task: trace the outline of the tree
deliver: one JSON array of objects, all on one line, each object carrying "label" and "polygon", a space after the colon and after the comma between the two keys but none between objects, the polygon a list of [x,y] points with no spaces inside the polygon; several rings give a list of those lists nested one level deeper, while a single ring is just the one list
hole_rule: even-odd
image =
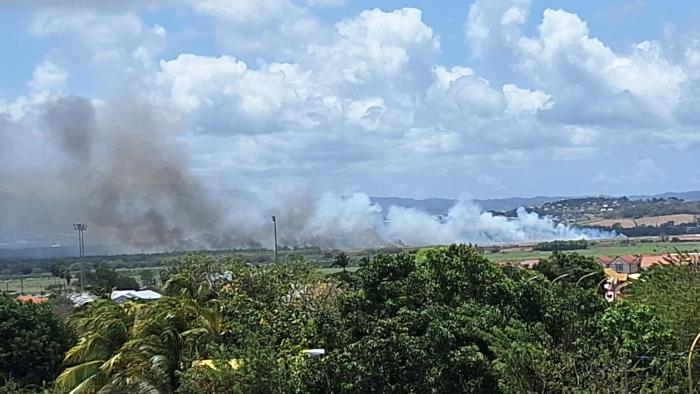
[{"label": "tree", "polygon": [[543,274],[550,280],[556,280],[577,285],[587,288],[594,288],[603,278],[602,268],[593,258],[580,255],[576,253],[568,253],[554,252],[551,256],[540,261],[534,269]]},{"label": "tree", "polygon": [[[683,387],[682,366],[668,345],[669,331],[645,309],[610,308],[593,289],[575,285],[582,266],[588,268],[576,257],[556,256],[546,277],[533,277],[533,272],[513,267],[501,267],[488,261],[473,248],[461,244],[422,252],[418,258],[407,255],[379,256],[358,272],[357,286],[339,296],[339,316],[319,323],[319,331],[328,355],[313,366],[313,370],[305,369],[306,390],[317,392],[480,392],[507,393],[536,392],[617,392],[626,387],[630,392],[657,391],[674,392]],[[562,275],[556,268],[575,277],[569,281],[551,281]],[[653,363],[645,357],[654,354]]]},{"label": "tree", "polygon": [[50,271],[53,276],[64,279],[66,282],[66,288],[70,287],[71,275],[70,271],[65,264],[54,264],[50,266]]},{"label": "tree", "polygon": [[[338,281],[332,276],[325,276],[303,261],[259,267],[249,266],[233,259],[190,254],[170,262],[163,298],[154,303],[127,303],[122,307],[105,301],[93,304],[75,326],[82,339],[65,357],[69,366],[57,380],[59,389],[80,393],[109,392],[198,393],[225,391],[235,393],[337,392],[348,393],[381,392],[565,393],[578,392],[682,392],[685,388],[683,353],[676,350],[674,334],[650,307],[627,301],[610,306],[591,286],[584,286],[579,274],[593,267],[577,255],[556,255],[543,266],[542,273],[490,262],[472,246],[454,245],[409,254],[381,255],[367,262],[356,272],[346,273],[352,280]],[[326,356],[310,360],[303,350],[323,347]]]},{"label": "tree", "polygon": [[171,393],[178,389],[180,373],[189,368],[193,361],[206,356],[223,332],[223,325],[217,302],[209,291],[199,292],[191,289],[202,289],[206,287],[205,283],[191,281],[185,290],[173,281],[196,277],[192,271],[200,268],[189,265],[175,271],[165,287],[167,295],[155,302],[149,303],[127,302],[121,306],[104,299],[91,304],[85,314],[76,321],[75,327],[80,336],[78,343],[66,353],[65,363],[71,366],[61,373],[56,382],[59,389],[76,393],[117,392],[148,392]]},{"label": "tree", "polygon": [[45,304],[21,303],[4,296],[0,296],[0,380],[4,381],[11,378],[23,385],[31,384],[40,386],[51,381],[58,374],[63,353],[68,349],[73,340],[70,330],[52,311],[49,305]]},{"label": "tree", "polygon": [[349,258],[345,253],[341,251],[335,255],[333,262],[331,265],[331,269],[333,267],[341,267],[343,270],[345,272],[350,263],[350,259]]},{"label": "tree", "polygon": [[92,286],[97,293],[110,293],[113,289],[120,290],[131,290],[140,288],[138,282],[133,278],[127,275],[122,274],[113,269],[99,267],[93,272],[86,272],[85,274],[87,283]]},{"label": "tree", "polygon": [[152,271],[150,270],[144,270],[140,271],[140,277],[142,285],[147,287],[150,286],[154,285],[154,275]]},{"label": "tree", "polygon": [[630,302],[651,307],[655,313],[670,327],[674,330],[678,339],[678,350],[686,350],[692,340],[700,331],[700,264],[688,264],[682,265],[671,264],[669,265],[658,265],[644,271],[639,280],[633,281],[624,291]]}]

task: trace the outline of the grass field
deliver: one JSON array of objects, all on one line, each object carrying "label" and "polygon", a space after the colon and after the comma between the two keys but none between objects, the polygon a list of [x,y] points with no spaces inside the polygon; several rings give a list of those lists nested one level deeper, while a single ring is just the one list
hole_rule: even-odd
[{"label": "grass field", "polygon": [[661,226],[661,225],[671,221],[677,224],[688,223],[695,223],[698,215],[690,214],[675,214],[672,215],[648,216],[636,219],[626,218],[606,219],[600,218],[581,222],[581,224],[593,226],[611,227],[616,224],[620,224],[624,228],[632,228],[643,225],[650,226]]},{"label": "grass field", "polygon": [[[603,243],[591,246],[587,249],[576,250],[577,253],[588,256],[609,256],[626,255],[649,254],[663,254],[673,252],[677,249],[681,251],[700,251],[700,242],[647,242],[631,241],[631,243],[627,244],[621,242]],[[531,250],[514,250],[510,251],[493,253],[487,253],[486,257],[495,262],[520,261],[541,258],[549,256],[552,252],[537,251]]]},{"label": "grass field", "polygon": [[61,283],[63,280],[49,276],[37,276],[33,277],[17,278],[0,279],[0,288],[2,291],[17,292],[21,292],[22,288],[24,289],[24,293],[38,294],[46,289],[48,286]]},{"label": "grass field", "polygon": [[[42,292],[46,292],[47,287],[50,286],[60,284],[65,284],[64,280],[59,278],[53,277],[48,274],[44,274],[39,276],[20,276],[0,278],[0,291],[19,292],[23,289],[24,293],[39,294]],[[141,279],[138,273],[139,269],[128,269],[124,270],[119,270],[119,271],[135,278],[140,283]],[[73,279],[70,284],[79,283],[77,279]]]}]

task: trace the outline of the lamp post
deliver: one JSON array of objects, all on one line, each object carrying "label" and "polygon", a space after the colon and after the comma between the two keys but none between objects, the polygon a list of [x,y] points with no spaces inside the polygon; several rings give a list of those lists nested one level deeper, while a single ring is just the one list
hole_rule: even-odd
[{"label": "lamp post", "polygon": [[552,280],[551,284],[553,284],[560,279],[564,278],[568,276],[569,276],[568,272],[567,274],[564,274],[559,276]]},{"label": "lamp post", "polygon": [[[87,225],[79,223],[77,224],[73,224],[73,229],[78,232],[78,241],[79,257],[83,258],[85,254],[84,241],[84,233],[87,229]],[[83,263],[81,260],[80,265],[80,279],[81,293],[84,289],[84,274]]]},{"label": "lamp post", "polygon": [[273,215],[272,218],[273,225],[274,239],[274,262],[277,263],[278,259],[278,252],[277,237],[276,220],[276,216]]},{"label": "lamp post", "polygon": [[589,277],[598,273],[600,272],[598,271],[593,271],[593,272],[586,274],[579,278],[576,283],[576,285],[577,287],[583,278]]}]

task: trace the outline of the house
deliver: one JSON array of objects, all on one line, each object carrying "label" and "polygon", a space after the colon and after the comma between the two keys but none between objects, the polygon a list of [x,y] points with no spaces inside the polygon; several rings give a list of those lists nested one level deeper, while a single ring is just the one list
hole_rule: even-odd
[{"label": "house", "polygon": [[42,304],[48,302],[49,299],[46,297],[35,296],[29,295],[21,295],[15,298],[19,302],[25,302],[37,304]]},{"label": "house", "polygon": [[642,256],[625,255],[613,257],[605,256],[601,256],[597,258],[597,262],[604,268],[609,268],[619,273],[623,273],[627,274],[639,272],[641,268]]},{"label": "house", "polygon": [[98,296],[90,292],[84,292],[79,294],[72,294],[68,297],[69,301],[73,304],[74,307],[78,308],[90,303],[98,299]]},{"label": "house", "polygon": [[518,263],[521,267],[529,269],[533,269],[539,264],[540,260],[538,259],[529,259],[531,260],[526,260],[518,262]]},{"label": "house", "polygon": [[128,300],[145,301],[153,301],[161,298],[160,294],[154,291],[150,290],[114,290],[110,296],[111,300],[118,304],[121,304]]}]

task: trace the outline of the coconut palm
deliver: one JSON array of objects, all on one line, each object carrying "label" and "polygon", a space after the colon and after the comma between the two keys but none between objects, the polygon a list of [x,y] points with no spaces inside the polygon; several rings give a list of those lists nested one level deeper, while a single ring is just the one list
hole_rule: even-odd
[{"label": "coconut palm", "polygon": [[138,393],[173,393],[177,387],[177,372],[186,369],[192,362],[206,352],[207,346],[218,339],[222,329],[222,320],[217,306],[203,307],[193,300],[186,298],[163,297],[155,303],[143,304],[128,302],[121,306],[105,301],[97,305],[75,326],[88,329],[75,347],[66,354],[65,362],[74,366],[63,371],[56,381],[57,388],[74,394],[122,391]]},{"label": "coconut palm", "polygon": [[334,267],[341,267],[343,270],[345,272],[350,263],[350,259],[345,253],[341,251],[335,256],[332,265],[331,263],[331,268]]},{"label": "coconut palm", "polygon": [[133,324],[138,307],[134,305],[127,305],[121,306],[106,300],[100,300],[91,305],[84,316],[75,322],[75,328],[77,332],[82,334],[77,344],[66,353],[64,362],[73,366],[63,371],[56,380],[56,385],[59,389],[73,393],[88,393],[97,392],[107,384],[122,356],[118,351],[128,339],[130,329]]}]

